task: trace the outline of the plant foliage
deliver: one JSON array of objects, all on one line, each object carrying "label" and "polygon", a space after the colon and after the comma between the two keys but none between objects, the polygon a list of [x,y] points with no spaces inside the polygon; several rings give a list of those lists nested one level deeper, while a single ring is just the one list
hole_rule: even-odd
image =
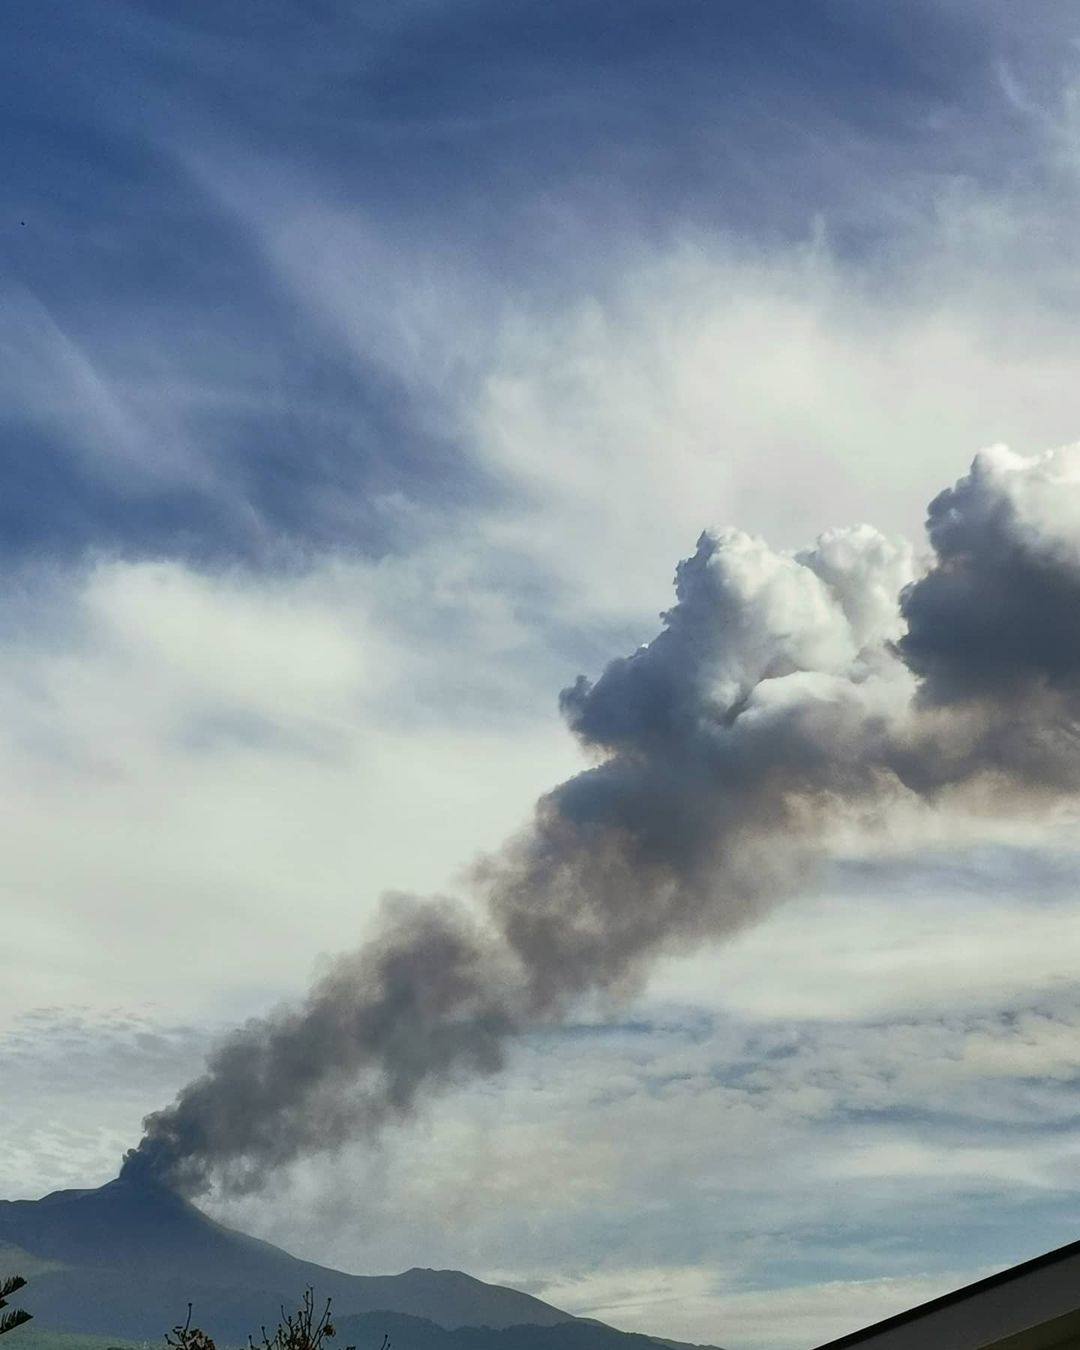
[{"label": "plant foliage", "polygon": [[215,1342],[208,1334],[199,1328],[191,1326],[192,1304],[188,1303],[187,1321],[183,1324],[177,1324],[170,1333],[165,1334],[166,1346],[171,1350],[216,1350]]},{"label": "plant foliage", "polygon": [[21,1309],[13,1309],[7,1312],[3,1311],[7,1306],[7,1300],[10,1295],[25,1287],[27,1281],[21,1276],[0,1277],[0,1336],[31,1320],[31,1314]]},{"label": "plant foliage", "polygon": [[[280,1321],[272,1336],[262,1327],[260,1342],[248,1337],[248,1350],[330,1350],[326,1343],[336,1337],[336,1330],[331,1320],[331,1301],[329,1297],[320,1315],[316,1315],[313,1289],[309,1286],[305,1291],[300,1308],[294,1313],[288,1313],[282,1308]],[[186,1321],[165,1335],[166,1350],[217,1350],[214,1340],[200,1328],[191,1326],[192,1306],[189,1302]],[[390,1338],[384,1335],[381,1350],[390,1350]],[[343,1350],[356,1350],[355,1346],[348,1346]]]},{"label": "plant foliage", "polygon": [[[305,1291],[300,1309],[294,1314],[288,1314],[281,1310],[281,1320],[273,1336],[268,1336],[265,1326],[261,1330],[261,1342],[257,1343],[249,1336],[249,1350],[326,1350],[325,1342],[336,1337],[336,1330],[331,1320],[331,1301],[328,1297],[321,1314],[316,1318],[313,1288],[309,1287]],[[383,1350],[387,1350],[388,1342],[384,1342]],[[355,1350],[354,1346],[344,1350]]]}]

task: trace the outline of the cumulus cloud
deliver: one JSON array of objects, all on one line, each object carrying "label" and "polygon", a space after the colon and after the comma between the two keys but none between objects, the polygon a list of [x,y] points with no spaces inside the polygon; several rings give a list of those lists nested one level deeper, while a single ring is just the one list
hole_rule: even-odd
[{"label": "cumulus cloud", "polygon": [[935,564],[902,594],[901,609],[909,630],[899,641],[899,652],[920,680],[919,699],[940,751],[913,769],[952,783],[993,776],[1045,795],[1073,793],[1080,784],[1077,732],[1077,678],[1080,673],[1080,561],[1076,547],[1080,449],[1070,446],[1025,459],[1000,446],[977,456],[970,473],[930,503],[927,526]]},{"label": "cumulus cloud", "polygon": [[[397,900],[379,936],[332,968],[301,1007],[252,1024],[228,1039],[174,1105],[147,1118],[145,1138],[126,1165],[198,1192],[216,1176],[237,1190],[261,1184],[269,1169],[310,1151],[340,1147],[355,1131],[371,1132],[411,1111],[421,1096],[467,1073],[491,1073],[501,1067],[508,1038],[566,1014],[583,997],[622,995],[638,987],[657,957],[729,935],[801,886],[840,825],[872,830],[909,802],[937,805],[943,785],[1007,807],[1073,791],[1080,781],[1068,706],[970,682],[957,719],[941,705],[925,660],[929,623],[922,598],[956,574],[957,558],[977,557],[990,567],[1015,568],[1016,538],[999,526],[1019,497],[1026,503],[1027,552],[1040,551],[1042,591],[1052,596],[1071,583],[1075,563],[1053,543],[1062,507],[1040,487],[1050,465],[1066,464],[1069,451],[1055,457],[1008,461],[1008,472],[987,475],[985,459],[930,511],[933,560],[924,576],[912,582],[910,553],[867,527],[830,533],[809,551],[781,554],[739,531],[707,531],[676,573],[676,601],[654,641],[563,691],[561,706],[572,731],[598,762],[541,798],[531,825],[473,868],[473,892],[485,903],[486,924],[445,901]],[[967,504],[975,484],[977,510],[953,509],[969,539],[961,554],[941,521],[951,501]],[[920,640],[896,639],[897,617],[884,598],[899,587],[902,611],[922,623]]]},{"label": "cumulus cloud", "polygon": [[906,661],[923,680],[922,696],[929,703],[952,703],[993,697],[1016,702],[1045,695],[1074,696],[1080,666],[1080,444],[1027,458],[998,445],[977,455],[969,474],[930,503],[927,526],[937,565],[903,595],[902,612],[909,629],[899,644]]},{"label": "cumulus cloud", "polygon": [[[854,803],[882,773],[871,736],[860,746],[860,728],[892,679],[873,675],[884,638],[847,617],[854,570],[872,579],[896,566],[900,551],[864,530],[798,559],[773,553],[763,543],[736,533],[706,534],[677,577],[677,600],[658,639],[634,657],[611,665],[595,686],[581,681],[563,696],[563,709],[580,740],[606,757],[542,800],[532,826],[474,869],[475,888],[486,901],[492,927],[482,932],[447,905],[398,905],[382,937],[328,975],[301,1010],[283,1014],[226,1042],[207,1075],[184,1093],[176,1108],[155,1116],[138,1159],[182,1185],[200,1188],[220,1161],[234,1186],[260,1181],[268,1167],[313,1148],[337,1146],[356,1129],[372,1129],[411,1108],[418,1093],[468,1068],[489,1072],[501,1066],[503,1043],[523,1026],[563,1014],[575,999],[591,992],[626,991],[656,955],[738,927],[791,885],[797,871],[817,850],[809,828],[838,796]],[[826,555],[836,591],[814,568]]]}]

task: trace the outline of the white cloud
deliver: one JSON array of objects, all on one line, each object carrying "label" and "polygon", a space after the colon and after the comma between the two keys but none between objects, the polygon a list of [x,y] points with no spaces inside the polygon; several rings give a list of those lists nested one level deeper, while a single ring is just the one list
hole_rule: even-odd
[{"label": "white cloud", "polygon": [[[709,1343],[717,1343],[726,1338],[730,1341],[728,1324],[718,1305],[716,1275],[697,1266],[654,1268],[610,1269],[554,1280],[542,1286],[541,1296],[558,1306],[575,1308],[583,1316],[593,1317],[629,1331],[651,1332],[677,1338],[683,1335],[701,1337],[703,1327],[715,1326],[715,1332],[709,1333]],[[774,1321],[772,1335],[777,1330]]]},{"label": "white cloud", "polygon": [[497,282],[465,240],[422,246],[330,203],[319,185],[281,165],[189,156],[197,180],[248,228],[252,242],[307,314],[359,363],[394,372],[420,415],[444,429],[504,496],[475,510],[464,545],[492,577],[512,559],[551,592],[560,623],[649,625],[668,599],[671,571],[706,524],[733,525],[767,536],[774,545],[800,547],[831,526],[869,520],[883,530],[917,537],[928,496],[955,478],[980,447],[1004,440],[1025,453],[1075,437],[1074,371],[1080,348],[1060,302],[1076,264],[1066,237],[1034,259],[1026,243],[1044,205],[1018,197],[990,196],[959,183],[941,187],[888,257],[864,265],[845,257],[822,226],[800,246],[765,248],[728,235],[696,233],[664,246],[626,243],[606,253],[586,234],[576,240],[592,262],[587,290]]},{"label": "white cloud", "polygon": [[[662,966],[650,984],[654,995],[724,1009],[739,1017],[838,1020],[892,1016],[929,1009],[952,1010],[996,1001],[1028,998],[1072,983],[1080,956],[1080,919],[1071,900],[1080,890],[1080,880],[1072,881],[1071,853],[1061,856],[1055,899],[1040,903],[1040,889],[1048,883],[1038,868],[1039,851],[1032,849],[1025,854],[1030,871],[1007,872],[1017,864],[990,856],[966,870],[964,853],[906,854],[866,868],[856,879],[844,880],[833,873],[817,886],[818,893],[789,902],[774,913],[766,924],[743,931],[722,947]],[[897,888],[897,881],[908,877],[912,884]]]},{"label": "white cloud", "polygon": [[33,1198],[55,1189],[91,1185],[114,1176],[121,1158],[146,1111],[147,1094],[170,1095],[176,1081],[197,1071],[210,1039],[205,1030],[182,1025],[164,1025],[147,1010],[69,1007],[43,1008],[12,1019],[0,1032],[0,1079],[5,1085],[0,1107],[0,1197]]},{"label": "white cloud", "polygon": [[[292,578],[254,579],[242,573],[202,576],[177,564],[104,563],[90,569],[54,615],[46,641],[33,634],[0,652],[0,701],[5,709],[0,765],[9,793],[1,828],[9,908],[20,917],[5,941],[10,957],[4,1015],[51,1000],[57,987],[78,1002],[154,998],[164,1016],[247,1012],[302,989],[318,954],[357,944],[383,888],[447,886],[480,846],[494,846],[520,819],[538,792],[577,763],[568,736],[552,736],[554,712],[542,718],[527,704],[508,716],[484,708],[522,679],[512,617],[482,610],[454,587],[426,597],[416,578],[395,574],[390,564],[338,566]],[[424,624],[457,606],[462,618],[449,642],[424,635]],[[420,637],[404,645],[394,607],[400,600]]]},{"label": "white cloud", "polygon": [[[879,287],[820,243],[772,256],[712,238],[598,267],[594,293],[566,302],[514,294],[476,304],[469,275],[417,260],[338,212],[234,200],[281,277],[354,353],[389,365],[431,420],[443,420],[503,495],[476,507],[451,538],[419,523],[410,553],[375,563],[326,559],[302,575],[205,574],[178,564],[102,562],[68,578],[69,593],[0,651],[6,909],[4,1025],[63,994],[91,1009],[80,1043],[54,1038],[49,1082],[27,1076],[33,1113],[7,1116],[3,1134],[20,1140],[0,1187],[103,1180],[142,1111],[159,1105],[190,1071],[192,1049],[212,1026],[298,994],[319,954],[355,944],[383,887],[436,888],[519,823],[534,797],[579,763],[552,710],[559,685],[655,631],[655,612],[670,603],[670,573],[706,523],[731,521],[794,549],[835,523],[863,519],[913,534],[927,497],[955,477],[979,446],[1007,439],[1020,451],[1074,439],[1078,330],[1045,278],[1014,265],[1026,215],[954,201]],[[1036,870],[1011,873],[998,855],[971,879],[922,823],[862,877],[795,902],[726,947],[659,971],[639,1031],[581,1032],[523,1047],[506,1078],[448,1098],[377,1151],[298,1169],[276,1197],[223,1211],[289,1246],[357,1270],[443,1263],[516,1280],[617,1324],[743,1347],[808,1344],[886,1314],[977,1272],[930,1275],[911,1272],[928,1219],[980,1195],[1037,1206],[1075,1191],[1075,983],[1080,930],[1071,905],[1039,900]],[[111,1004],[142,1006],[153,1028],[198,1018],[194,1038],[152,1061],[115,1057],[107,1096],[86,1087],[80,1068],[117,1042],[95,1019]],[[78,415],[102,401],[95,436],[130,431],[123,405],[69,352]],[[920,873],[921,895],[896,888],[914,841],[939,850]],[[846,1262],[855,1273],[903,1266],[881,1281],[831,1279]],[[812,1284],[783,1273],[810,1251],[819,1261]],[[62,1113],[77,1085],[79,1123]],[[755,1287],[772,1265],[778,1287]]]},{"label": "white cloud", "polygon": [[833,1281],[782,1288],[769,1287],[731,1292],[721,1298],[721,1322],[728,1346],[748,1350],[804,1350],[888,1317],[990,1273],[984,1269],[960,1269],[905,1277],[852,1281]]}]

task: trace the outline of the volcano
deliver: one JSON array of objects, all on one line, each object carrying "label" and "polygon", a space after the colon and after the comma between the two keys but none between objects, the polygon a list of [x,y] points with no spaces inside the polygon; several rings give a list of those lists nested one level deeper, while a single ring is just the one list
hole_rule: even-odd
[{"label": "volcano", "polygon": [[158,1342],[167,1328],[182,1320],[191,1301],[196,1321],[222,1344],[242,1344],[264,1324],[275,1326],[281,1307],[296,1307],[306,1286],[313,1286],[317,1299],[332,1297],[336,1323],[346,1316],[383,1312],[424,1319],[435,1328],[487,1327],[496,1331],[511,1327],[555,1328],[576,1324],[571,1315],[524,1293],[479,1281],[459,1271],[415,1269],[391,1276],[351,1275],[295,1258],[283,1250],[216,1223],[178,1195],[136,1172],[128,1171],[99,1189],[58,1191],[35,1201],[0,1201],[0,1269],[22,1273],[32,1280],[25,1301],[39,1328]]}]

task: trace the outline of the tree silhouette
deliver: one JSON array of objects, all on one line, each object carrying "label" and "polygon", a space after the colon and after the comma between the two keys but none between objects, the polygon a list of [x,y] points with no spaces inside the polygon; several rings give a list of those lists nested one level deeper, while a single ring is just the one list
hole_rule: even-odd
[{"label": "tree silhouette", "polygon": [[[280,1322],[273,1336],[268,1336],[265,1327],[261,1329],[261,1343],[257,1344],[249,1335],[249,1350],[326,1350],[324,1342],[336,1336],[336,1330],[331,1321],[331,1301],[329,1297],[320,1316],[316,1319],[314,1309],[314,1290],[308,1286],[303,1296],[302,1305],[296,1314],[288,1314],[282,1309]],[[345,1350],[355,1350],[354,1346]]]},{"label": "tree silhouette", "polygon": [[187,1321],[183,1324],[177,1324],[170,1333],[165,1333],[165,1343],[169,1350],[216,1350],[215,1342],[209,1335],[197,1327],[191,1328],[192,1304],[188,1303]]},{"label": "tree silhouette", "polygon": [[0,1277],[0,1335],[8,1332],[23,1324],[31,1319],[31,1315],[21,1309],[13,1309],[7,1313],[3,1311],[7,1306],[8,1297],[25,1286],[27,1282],[22,1276],[12,1276],[8,1277]]},{"label": "tree silhouette", "polygon": [[[261,1330],[261,1340],[257,1342],[248,1336],[248,1350],[330,1350],[326,1343],[337,1335],[336,1330],[331,1320],[331,1300],[328,1298],[320,1315],[316,1316],[313,1288],[308,1287],[304,1293],[301,1306],[296,1313],[287,1313],[281,1308],[281,1319],[273,1335],[269,1334],[264,1326]],[[175,1326],[165,1337],[166,1350],[217,1350],[214,1340],[200,1328],[191,1326],[192,1306],[189,1302],[187,1318],[184,1324]],[[390,1339],[384,1335],[381,1350],[390,1350]],[[344,1350],[356,1350],[350,1346]]]}]

